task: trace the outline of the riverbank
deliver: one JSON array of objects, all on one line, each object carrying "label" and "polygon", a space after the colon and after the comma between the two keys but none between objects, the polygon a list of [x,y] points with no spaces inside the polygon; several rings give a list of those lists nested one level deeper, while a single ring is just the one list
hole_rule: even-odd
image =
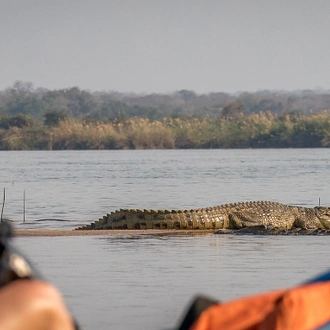
[{"label": "riverbank", "polygon": [[25,125],[15,126],[15,120],[13,125],[7,125],[8,118],[0,118],[0,126],[6,126],[0,130],[0,150],[104,150],[151,149],[223,149],[274,148],[326,148],[330,147],[329,129],[330,125],[330,114],[327,110],[323,112],[306,116],[299,114],[280,115],[269,113],[254,113],[242,116],[210,118],[212,117],[197,118],[193,117],[179,118],[169,117],[157,120],[136,117],[117,121],[103,123],[75,118],[68,118],[50,126],[39,122],[25,120]]},{"label": "riverbank", "polygon": [[19,229],[14,232],[15,236],[21,237],[36,236],[47,236],[51,237],[66,236],[86,236],[109,235],[156,235],[160,236],[167,235],[183,235],[188,236],[213,234],[215,230],[156,230],[152,229],[146,230],[51,230],[43,229],[41,230]]}]

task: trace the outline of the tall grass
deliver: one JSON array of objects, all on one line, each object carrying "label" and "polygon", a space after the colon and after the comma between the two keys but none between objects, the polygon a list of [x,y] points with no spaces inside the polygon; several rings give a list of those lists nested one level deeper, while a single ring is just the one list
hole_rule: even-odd
[{"label": "tall grass", "polygon": [[292,115],[279,116],[269,113],[261,113],[229,119],[221,118],[213,119],[208,117],[200,118],[165,118],[159,121],[135,117],[127,120],[107,123],[97,122],[88,122],[73,118],[68,118],[59,122],[56,126],[48,127],[41,125],[33,125],[20,128],[16,127],[0,130],[0,149],[5,150],[59,149],[163,149],[186,148],[242,148],[329,147],[330,143],[330,115],[328,111],[310,116]]},{"label": "tall grass", "polygon": [[140,118],[134,118],[111,125],[117,135],[113,134],[116,148],[121,149],[171,149],[175,148],[175,138],[173,132],[170,127],[159,121],[152,121],[148,119]]}]

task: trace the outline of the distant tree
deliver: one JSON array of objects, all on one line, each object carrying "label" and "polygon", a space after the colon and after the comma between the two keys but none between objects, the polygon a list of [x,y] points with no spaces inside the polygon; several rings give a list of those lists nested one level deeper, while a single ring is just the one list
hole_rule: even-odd
[{"label": "distant tree", "polygon": [[6,105],[6,113],[11,114],[9,115],[27,114],[38,117],[42,117],[44,110],[44,105],[42,101],[34,91],[32,83],[26,82],[16,81],[13,86],[13,87],[7,90],[6,93],[7,100]]},{"label": "distant tree", "polygon": [[180,90],[178,93],[184,101],[185,102],[192,102],[196,100],[197,96],[197,95],[194,91],[186,90]]},{"label": "distant tree", "polygon": [[31,117],[26,115],[21,115],[13,116],[3,115],[5,116],[0,116],[0,128],[4,129],[8,129],[12,127],[22,128],[30,126],[33,124],[33,121]]},{"label": "distant tree", "polygon": [[234,119],[242,116],[243,114],[243,106],[241,103],[234,101],[225,106],[221,111],[220,116],[221,118],[230,119]]},{"label": "distant tree", "polygon": [[94,101],[92,96],[89,92],[85,91],[81,91],[78,87],[74,87],[63,91],[64,92],[64,96],[66,97],[68,101],[67,105],[68,109],[73,116],[83,116],[92,113],[95,108],[95,106]]},{"label": "distant tree", "polygon": [[68,114],[62,111],[49,111],[44,115],[45,119],[44,120],[44,124],[49,127],[58,125],[58,124],[61,120],[65,120],[68,116]]},{"label": "distant tree", "polygon": [[90,117],[98,119],[107,119],[105,120],[121,119],[121,120],[127,117],[128,110],[130,107],[126,104],[122,102],[114,100],[105,100],[105,101],[101,103],[98,107],[98,109],[91,114]]},{"label": "distant tree", "polygon": [[98,108],[98,104],[92,94],[86,91],[81,90],[77,87],[73,87],[71,88],[52,91],[48,91],[43,94],[43,100],[46,104],[48,109],[52,109],[52,111],[59,111],[63,113],[77,117],[83,117],[91,115],[93,112],[97,112]]},{"label": "distant tree", "polygon": [[283,111],[283,104],[280,102],[276,102],[275,100],[271,99],[267,98],[269,99],[262,99],[257,106],[258,112],[265,112],[269,111],[275,113],[279,113]]},{"label": "distant tree", "polygon": [[10,90],[19,94],[22,95],[32,94],[34,92],[33,83],[31,82],[26,82],[17,80],[17,81],[14,82],[13,86]]}]

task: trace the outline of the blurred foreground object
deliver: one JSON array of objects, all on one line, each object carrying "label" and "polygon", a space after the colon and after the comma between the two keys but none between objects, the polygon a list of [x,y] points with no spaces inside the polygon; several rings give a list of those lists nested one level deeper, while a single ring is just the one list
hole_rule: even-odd
[{"label": "blurred foreground object", "polygon": [[13,230],[10,223],[5,221],[0,223],[0,306],[1,304],[0,317],[1,321],[0,330],[4,329],[9,330],[14,329],[27,330],[31,329],[68,330],[74,329],[79,330],[77,323],[70,315],[67,309],[59,291],[53,286],[45,281],[39,272],[27,258],[10,243],[13,236]]},{"label": "blurred foreground object", "polygon": [[224,303],[216,302],[205,297],[197,297],[192,303],[181,324],[178,329],[181,330],[253,330],[287,330],[293,329],[306,330],[330,330],[330,271],[301,285],[294,287],[241,298]]}]

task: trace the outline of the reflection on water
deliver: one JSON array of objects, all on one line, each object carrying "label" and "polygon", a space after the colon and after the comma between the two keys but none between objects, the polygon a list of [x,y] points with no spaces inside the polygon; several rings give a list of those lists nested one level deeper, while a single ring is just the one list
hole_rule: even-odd
[{"label": "reflection on water", "polygon": [[178,322],[189,302],[197,294],[205,294],[220,300],[228,300],[241,296],[298,284],[330,267],[328,262],[330,237],[282,237],[213,235],[188,237],[184,236],[157,236],[122,235],[118,236],[72,237],[16,237],[15,242],[28,254],[47,277],[60,287],[73,312],[85,329],[116,329],[120,330],[141,329],[172,329]]}]

